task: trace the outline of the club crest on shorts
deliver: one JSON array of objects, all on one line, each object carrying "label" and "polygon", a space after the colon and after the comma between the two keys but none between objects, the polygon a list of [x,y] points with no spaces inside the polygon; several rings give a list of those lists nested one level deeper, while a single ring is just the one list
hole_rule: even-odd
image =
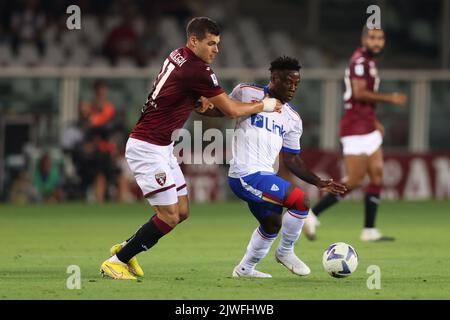
[{"label": "club crest on shorts", "polygon": [[165,184],[166,180],[166,174],[165,172],[155,173],[155,178],[159,185],[163,186]]}]

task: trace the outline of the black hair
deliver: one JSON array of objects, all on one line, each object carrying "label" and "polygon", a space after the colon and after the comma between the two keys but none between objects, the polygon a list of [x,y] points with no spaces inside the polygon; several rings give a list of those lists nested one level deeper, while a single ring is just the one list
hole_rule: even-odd
[{"label": "black hair", "polygon": [[207,17],[196,17],[191,19],[188,24],[186,28],[186,34],[188,38],[193,35],[199,40],[203,40],[206,36],[206,32],[215,35],[220,35],[221,29],[219,25],[213,20]]},{"label": "black hair", "polygon": [[280,56],[271,62],[271,65],[269,69],[272,72],[278,70],[285,70],[298,71],[301,69],[301,65],[297,59],[286,56]]},{"label": "black hair", "polygon": [[105,87],[108,85],[102,80],[96,80],[94,83],[94,89],[97,90],[101,87]]},{"label": "black hair", "polygon": [[367,27],[367,24],[365,24],[362,29],[362,37],[366,37],[368,34],[370,29],[371,30],[380,30],[384,31],[383,28],[374,28],[376,27],[371,28]]}]

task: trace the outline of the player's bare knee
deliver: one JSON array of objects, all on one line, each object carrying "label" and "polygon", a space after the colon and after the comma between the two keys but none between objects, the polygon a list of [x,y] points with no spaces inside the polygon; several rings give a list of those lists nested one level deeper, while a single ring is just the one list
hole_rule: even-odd
[{"label": "player's bare knee", "polygon": [[179,223],[180,223],[188,218],[189,218],[190,214],[189,209],[185,210],[180,210],[179,215],[179,221],[180,219]]},{"label": "player's bare knee", "polygon": [[263,230],[266,230],[264,231],[270,234],[278,234],[281,228],[281,225],[277,226],[279,225],[273,225],[268,227],[267,227]]},{"label": "player's bare knee", "polygon": [[377,185],[382,185],[383,183],[383,178],[381,177],[372,177],[370,180],[370,184]]},{"label": "player's bare knee", "polygon": [[372,171],[370,177],[370,182],[373,184],[381,185],[383,182],[383,167],[381,166],[376,166]]},{"label": "player's bare knee", "polygon": [[265,232],[268,234],[278,234],[281,228],[281,222],[279,222],[271,220],[272,221],[268,221],[261,223],[261,226],[264,232]]},{"label": "player's bare knee", "polygon": [[280,231],[282,224],[281,220],[277,221],[274,221],[272,224],[273,234],[278,233]]},{"label": "player's bare knee", "polygon": [[282,217],[279,213],[275,212],[273,212],[273,213],[262,220],[260,220],[260,222],[261,226],[264,231],[265,232],[269,234],[278,234],[279,230],[281,229],[282,223]]},{"label": "player's bare knee", "polygon": [[163,220],[171,227],[173,228],[180,223],[180,219],[178,215],[166,215]]},{"label": "player's bare knee", "polygon": [[345,182],[345,184],[348,190],[350,191],[358,188],[361,187],[363,179],[363,177],[361,178],[353,179],[349,179],[349,180]]},{"label": "player's bare knee", "polygon": [[176,206],[167,206],[161,207],[161,206],[157,208],[157,213],[158,217],[166,223],[173,228],[174,227],[180,222],[179,211],[178,207]]}]

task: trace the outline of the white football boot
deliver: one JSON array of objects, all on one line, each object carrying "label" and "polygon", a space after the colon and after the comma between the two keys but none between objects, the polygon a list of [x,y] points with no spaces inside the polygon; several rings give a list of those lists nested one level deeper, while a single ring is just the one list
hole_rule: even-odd
[{"label": "white football boot", "polygon": [[310,274],[311,272],[310,268],[293,253],[292,253],[285,255],[280,255],[276,250],[275,255],[276,261],[283,265],[284,266],[290,271],[295,274],[301,276],[305,276]]},{"label": "white football boot", "polygon": [[304,223],[303,227],[303,231],[306,237],[310,240],[315,240],[316,238],[316,229],[320,224],[320,223],[318,219],[311,209],[310,209]]},{"label": "white football boot", "polygon": [[396,239],[388,236],[384,236],[377,228],[364,228],[362,231],[360,239],[363,241],[393,241]]},{"label": "white football boot", "polygon": [[245,270],[239,269],[239,265],[235,267],[232,273],[232,276],[235,278],[241,277],[256,278],[272,278],[272,276],[270,274],[264,273],[254,269],[250,272],[246,272]]}]

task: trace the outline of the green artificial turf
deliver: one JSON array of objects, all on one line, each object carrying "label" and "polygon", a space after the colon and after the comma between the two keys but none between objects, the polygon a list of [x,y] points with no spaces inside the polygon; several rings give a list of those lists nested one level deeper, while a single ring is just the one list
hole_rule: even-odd
[{"label": "green artificial turf", "polygon": [[[377,226],[387,235],[395,236],[397,241],[390,243],[364,243],[359,240],[363,218],[363,204],[359,202],[342,202],[323,214],[316,241],[311,242],[302,236],[295,251],[312,269],[312,274],[304,278],[293,275],[275,261],[273,253],[278,241],[274,245],[266,258],[258,265],[258,269],[272,274],[273,279],[231,279],[232,269],[242,258],[250,236],[257,224],[244,203],[239,202],[191,205],[191,216],[149,251],[138,255],[146,276],[138,282],[103,279],[99,274],[99,266],[109,255],[110,246],[127,238],[152,215],[151,209],[146,203],[91,205],[82,203],[20,206],[0,205],[0,299],[269,299],[450,299],[450,202],[382,202]],[[323,252],[329,244],[339,241],[351,243],[358,252],[360,261],[357,271],[348,278],[336,279],[329,276],[323,269],[321,261]],[[69,290],[66,285],[69,265],[78,265],[81,271],[81,289]],[[369,275],[366,271],[371,264],[381,268],[381,289],[369,290],[366,284]]]}]

